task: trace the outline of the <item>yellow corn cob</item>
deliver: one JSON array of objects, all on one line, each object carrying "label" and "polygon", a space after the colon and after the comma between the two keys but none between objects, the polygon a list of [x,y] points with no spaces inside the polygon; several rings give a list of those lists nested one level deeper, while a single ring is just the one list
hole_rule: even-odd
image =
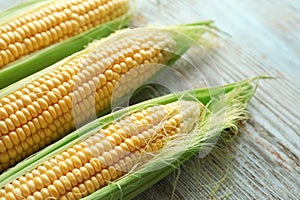
[{"label": "yellow corn cob", "polygon": [[66,0],[64,1],[50,1],[44,5],[36,8],[28,13],[21,15],[6,22],[0,24],[0,69],[4,66],[23,56],[60,41],[78,34],[98,25],[112,20],[126,13],[129,8],[129,0],[91,0],[87,1],[79,0]]},{"label": "yellow corn cob", "polygon": [[159,68],[152,65],[145,65],[152,63],[164,63],[171,58],[169,51],[175,52],[175,43],[171,36],[165,32],[156,30],[152,31],[148,31],[130,32],[127,35],[120,32],[121,37],[113,37],[113,41],[109,39],[92,43],[88,48],[72,56],[53,66],[34,80],[23,83],[25,85],[14,91],[8,90],[7,94],[3,93],[0,99],[0,171],[4,170],[18,162],[52,142],[57,140],[73,130],[75,126],[83,124],[88,120],[95,110],[97,114],[109,107],[113,91],[121,82],[117,96],[121,96],[138,83],[152,76]]},{"label": "yellow corn cob", "polygon": [[[180,101],[165,105],[153,106],[127,116],[103,129],[98,131],[90,137],[44,162],[31,171],[8,184],[0,190],[0,197],[8,200],[13,199],[47,199],[51,198],[58,199],[78,199],[88,195],[128,172],[130,172],[137,163],[141,164],[151,158],[153,153],[158,151],[163,148],[168,140],[180,133],[186,133],[190,131],[197,121],[202,107],[198,102],[186,101]],[[148,155],[147,152],[153,152]]]}]

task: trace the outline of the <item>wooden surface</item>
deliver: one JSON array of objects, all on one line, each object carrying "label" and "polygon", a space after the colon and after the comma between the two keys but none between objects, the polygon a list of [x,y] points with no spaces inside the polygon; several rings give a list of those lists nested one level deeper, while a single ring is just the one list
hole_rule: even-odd
[{"label": "wooden surface", "polygon": [[[207,19],[214,19],[217,26],[233,37],[221,40],[221,45],[200,61],[196,60],[199,69],[203,70],[212,66],[217,66],[220,80],[224,83],[228,83],[259,75],[267,75],[278,76],[276,80],[261,81],[256,94],[248,107],[252,118],[240,128],[240,134],[235,142],[228,144],[219,143],[204,159],[197,155],[186,163],[178,170],[135,198],[136,200],[149,199],[219,199],[227,197],[229,199],[300,199],[300,187],[300,109],[299,105],[300,93],[300,5],[299,0],[209,0],[187,0],[183,1],[175,0],[137,0],[137,12],[131,26],[156,25],[167,25],[192,22]],[[0,0],[1,11],[19,0],[10,1]]]},{"label": "wooden surface", "polygon": [[[300,1],[281,0],[226,0],[222,1],[214,0],[190,0],[180,1],[176,0],[144,1],[137,0],[137,12],[134,25],[146,24],[157,25],[167,25],[191,22],[208,19],[214,20],[217,26],[231,35],[231,39],[224,39],[221,46],[214,51],[210,53],[211,58],[203,59],[208,60],[198,64],[200,70],[213,65],[217,65],[224,83],[228,83],[257,75],[268,75],[277,76],[279,79],[262,81],[255,96],[248,107],[251,118],[240,130],[240,134],[236,141],[228,145],[220,144],[210,154],[203,158],[196,156],[175,172],[136,198],[136,200],[149,199],[220,199],[228,196],[228,199],[300,199],[300,139],[299,135],[300,129],[300,80]],[[203,63],[212,63],[204,66]]]}]

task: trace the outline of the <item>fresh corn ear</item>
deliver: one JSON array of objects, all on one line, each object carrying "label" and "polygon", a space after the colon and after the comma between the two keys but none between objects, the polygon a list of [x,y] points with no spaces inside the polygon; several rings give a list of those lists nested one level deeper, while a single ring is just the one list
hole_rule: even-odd
[{"label": "fresh corn ear", "polygon": [[[93,42],[84,50],[75,54],[40,72],[2,90],[0,100],[0,171],[4,170],[49,144],[61,138],[83,124],[91,120],[91,117],[98,115],[109,109],[113,91],[117,88],[117,94],[115,98],[118,99],[137,86],[155,74],[163,65],[174,61],[174,57],[183,52],[192,44],[186,42],[186,38],[179,37],[180,33],[173,31],[174,27],[170,29],[142,29],[122,31],[103,40]],[[191,30],[198,33],[197,38],[209,30],[206,25],[197,25]],[[185,28],[180,26],[178,30],[182,32]],[[189,32],[191,27],[187,26]]]},{"label": "fresh corn ear", "polygon": [[130,8],[131,0],[91,0],[87,1],[77,0],[67,0],[63,1],[53,0],[40,1],[30,0],[20,5],[0,14],[1,21],[0,24],[0,69],[5,68],[0,71],[0,88],[1,88],[37,71],[46,67],[71,54],[84,48],[84,46],[94,39],[106,36],[115,30],[124,26],[128,22],[132,12]]},{"label": "fresh corn ear", "polygon": [[[47,148],[11,169],[0,176],[0,197],[7,199],[19,199],[23,198],[30,199],[79,199],[85,197],[89,199],[130,199],[171,172],[174,168],[174,163],[183,161],[190,157],[199,150],[201,146],[207,139],[219,136],[221,130],[235,126],[238,120],[246,119],[244,108],[254,93],[254,89],[250,80],[212,89],[196,89],[186,93],[172,94],[138,104],[103,117],[94,122],[87,125]],[[224,120],[220,120],[219,116],[224,116]],[[223,91],[225,95],[225,102],[222,96]],[[207,105],[205,108],[201,102]],[[216,111],[213,107],[218,108]]]},{"label": "fresh corn ear", "polygon": [[146,152],[156,152],[164,147],[168,139],[177,134],[183,133],[192,127],[193,122],[200,114],[200,104],[193,102],[182,101],[184,102],[151,107],[128,116],[98,131],[86,140],[75,145],[43,163],[33,170],[25,174],[10,184],[6,185],[0,192],[0,197],[4,197],[7,199],[16,199],[20,197],[32,199],[45,199],[49,198],[62,199],[78,199],[88,195],[106,185],[110,182],[122,176],[125,172],[129,172],[139,160],[144,160],[143,155],[147,156]]}]

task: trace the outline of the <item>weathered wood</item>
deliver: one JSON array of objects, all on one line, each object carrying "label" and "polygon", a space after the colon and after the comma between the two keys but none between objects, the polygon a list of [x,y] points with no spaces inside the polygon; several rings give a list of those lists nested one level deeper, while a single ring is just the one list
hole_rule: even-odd
[{"label": "weathered wood", "polygon": [[[216,20],[216,25],[231,35],[231,38],[223,37],[220,47],[210,53],[210,57],[195,61],[201,71],[206,67],[217,66],[223,83],[228,83],[259,75],[267,75],[278,76],[276,80],[261,81],[260,86],[248,109],[251,114],[251,119],[242,126],[237,140],[230,144],[219,143],[217,147],[204,158],[195,157],[187,162],[178,170],[134,199],[147,199],[196,199],[221,198],[229,195],[229,199],[299,199],[300,189],[300,111],[299,103],[300,95],[300,83],[298,79],[300,75],[300,13],[300,0],[261,0],[226,0],[222,1],[214,0],[137,0],[137,12],[131,26],[156,25],[168,25],[191,22],[208,19]],[[1,10],[20,0],[0,0]],[[190,51],[191,56],[198,54],[194,51]]]}]

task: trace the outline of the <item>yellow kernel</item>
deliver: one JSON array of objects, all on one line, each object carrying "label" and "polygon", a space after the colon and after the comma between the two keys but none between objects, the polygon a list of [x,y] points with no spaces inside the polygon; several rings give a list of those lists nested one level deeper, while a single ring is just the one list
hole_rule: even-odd
[{"label": "yellow kernel", "polygon": [[7,47],[7,45],[5,41],[1,38],[0,39],[0,49],[6,49]]},{"label": "yellow kernel", "polygon": [[117,153],[120,158],[123,158],[124,157],[126,153],[127,153],[129,152],[125,152],[122,148],[123,147],[117,146],[113,149],[117,152]]},{"label": "yellow kernel", "polygon": [[122,74],[122,69],[120,65],[119,64],[115,64],[113,67],[113,71],[120,74],[121,72]]},{"label": "yellow kernel", "polygon": [[100,188],[101,186],[99,182],[95,176],[94,177],[90,177],[92,178],[90,179],[96,190]]},{"label": "yellow kernel", "polygon": [[50,31],[52,37],[54,41],[58,40],[58,38],[59,38],[57,33],[55,29],[53,28],[51,28]]},{"label": "yellow kernel", "polygon": [[9,59],[7,54],[5,50],[1,50],[0,53],[2,59],[1,59],[3,63],[4,64],[5,64],[9,63]]},{"label": "yellow kernel", "polygon": [[81,184],[78,186],[80,191],[83,197],[84,196],[88,195],[88,193],[87,189],[84,184]]},{"label": "yellow kernel", "polygon": [[47,189],[48,189],[49,195],[53,198],[57,199],[61,196],[60,195],[58,191],[54,185],[49,185]]},{"label": "yellow kernel", "polygon": [[32,193],[36,191],[36,188],[34,183],[33,180],[29,180],[29,182],[28,180],[26,184],[30,191]]},{"label": "yellow kernel", "polygon": [[27,185],[26,184],[22,184],[20,188],[22,196],[29,196],[30,195],[30,191]]},{"label": "yellow kernel", "polygon": [[79,183],[83,181],[83,178],[80,170],[79,169],[75,169],[72,171],[73,175],[77,178],[76,179]]},{"label": "yellow kernel", "polygon": [[4,140],[0,140],[0,153],[2,153],[6,151],[7,151],[7,149],[3,141]]},{"label": "yellow kernel", "polygon": [[18,50],[14,44],[9,44],[8,46],[8,50],[11,52],[14,57],[19,57],[19,53]]},{"label": "yellow kernel", "polygon": [[130,150],[126,143],[121,143],[120,146],[124,152],[130,152]]},{"label": "yellow kernel", "polygon": [[3,107],[0,107],[0,121],[2,119],[6,119],[8,117],[8,113],[6,111]]},{"label": "yellow kernel", "polygon": [[80,151],[76,153],[76,156],[80,159],[82,163],[86,163],[88,161],[85,155],[82,151]]},{"label": "yellow kernel", "polygon": [[35,24],[36,28],[38,31],[40,33],[47,30],[48,28],[48,26],[46,22],[47,20],[46,21],[42,19],[43,20],[34,21],[33,23]]},{"label": "yellow kernel", "polygon": [[55,180],[53,183],[53,184],[57,190],[58,190],[61,195],[64,195],[66,193],[66,189],[60,180]]},{"label": "yellow kernel", "polygon": [[92,182],[90,180],[86,180],[84,183],[84,184],[87,189],[89,194],[94,192],[96,189]]},{"label": "yellow kernel", "polygon": [[101,86],[104,86],[106,84],[107,80],[106,81],[107,77],[103,74],[100,74],[98,77],[101,83]]},{"label": "yellow kernel", "polygon": [[[15,33],[19,33],[18,34],[21,38],[25,38],[26,37],[26,33],[25,32],[21,27],[22,26],[18,27],[17,26]],[[20,42],[21,42],[21,41],[20,40]]]},{"label": "yellow kernel", "polygon": [[37,32],[36,28],[32,22],[30,22],[26,24],[32,35],[36,34]]},{"label": "yellow kernel", "polygon": [[89,176],[93,176],[95,174],[95,170],[94,169],[90,163],[87,163],[83,166],[89,171],[87,172],[91,175]]},{"label": "yellow kernel", "polygon": [[[27,141],[28,145],[32,147],[34,144],[33,138],[32,137],[28,137],[27,139],[26,137],[26,143]],[[30,150],[30,149],[29,148],[29,150]]]},{"label": "yellow kernel", "polygon": [[8,32],[6,33],[9,37],[11,42],[9,43],[13,43],[12,44],[16,42],[15,39],[15,34],[12,32]]},{"label": "yellow kernel", "polygon": [[82,176],[84,180],[86,180],[90,178],[90,175],[88,171],[85,167],[80,167],[80,169],[79,169]]},{"label": "yellow kernel", "polygon": [[50,39],[46,33],[44,32],[42,32],[41,35],[43,39],[43,45],[46,46],[50,44]]},{"label": "yellow kernel", "polygon": [[48,170],[46,173],[46,174],[50,181],[52,181],[52,182],[57,179],[57,177],[53,170]]},{"label": "yellow kernel", "polygon": [[46,173],[48,172],[43,170],[44,173],[43,174],[42,172],[40,177],[45,187],[46,187],[51,184],[51,181]]},{"label": "yellow kernel", "polygon": [[66,25],[67,24],[63,22],[59,24],[60,27],[64,35],[67,34],[68,34],[68,30]]},{"label": "yellow kernel", "polygon": [[12,148],[14,146],[12,140],[11,142],[11,138],[7,135],[3,135],[5,136],[2,136],[1,140],[3,141],[7,148],[8,149]]},{"label": "yellow kernel", "polygon": [[102,155],[108,165],[112,165],[114,162],[113,158],[109,152],[104,152]]},{"label": "yellow kernel", "polygon": [[39,177],[34,177],[33,181],[34,183],[37,188],[37,190],[41,190],[44,186],[42,179]]},{"label": "yellow kernel", "polygon": [[24,152],[28,150],[29,146],[27,143],[28,142],[22,142],[21,144],[22,148],[24,151]]},{"label": "yellow kernel", "polygon": [[27,38],[25,38],[24,41],[24,43],[28,51],[30,52],[34,50],[34,48],[31,40]]},{"label": "yellow kernel", "polygon": [[66,174],[67,179],[69,180],[73,187],[76,186],[77,186],[78,182],[76,178],[73,173],[69,172]]},{"label": "yellow kernel", "polygon": [[18,152],[13,148],[8,150],[8,154],[10,158],[11,161],[15,161],[16,157],[18,156]]},{"label": "yellow kernel", "polygon": [[48,124],[47,123],[43,116],[41,115],[39,115],[37,119],[38,119],[39,124],[41,128],[46,128]]},{"label": "yellow kernel", "polygon": [[67,190],[71,190],[72,188],[71,182],[69,180],[66,176],[61,176],[63,177],[60,177],[59,181],[60,179],[60,181],[66,189]]},{"label": "yellow kernel", "polygon": [[7,134],[9,131],[7,126],[5,122],[4,121],[0,121],[0,133],[5,134]]},{"label": "yellow kernel", "polygon": [[136,53],[135,55],[134,53],[134,60],[138,62],[140,65],[142,63],[143,59],[142,55],[140,53]]},{"label": "yellow kernel", "polygon": [[10,158],[7,152],[2,152],[4,153],[0,153],[0,159],[1,163],[8,163],[10,160]]},{"label": "yellow kernel", "polygon": [[22,94],[21,99],[25,107],[31,104],[32,100],[31,102],[31,99],[29,95],[23,95]]},{"label": "yellow kernel", "polygon": [[33,19],[33,15],[29,14],[30,15],[26,15],[25,14],[24,19],[28,22],[35,20]]},{"label": "yellow kernel", "polygon": [[7,33],[3,33],[5,34],[1,34],[0,38],[1,36],[1,40],[2,39],[7,43],[5,44],[10,44],[11,42],[9,37]]},{"label": "yellow kernel", "polygon": [[131,139],[134,144],[136,148],[140,148],[139,147],[141,144],[139,138],[136,136],[132,136]]},{"label": "yellow kernel", "polygon": [[14,180],[12,183],[12,184],[15,188],[19,188],[21,185],[21,184],[18,180]]},{"label": "yellow kernel", "polygon": [[53,119],[50,113],[46,110],[47,111],[43,111],[42,115],[45,120],[48,124],[51,124],[53,121]]},{"label": "yellow kernel", "polygon": [[31,36],[31,32],[28,26],[26,25],[24,25],[20,27],[24,32],[25,33],[25,37],[30,37]]},{"label": "yellow kernel", "polygon": [[131,139],[127,138],[126,138],[124,142],[129,148],[129,149],[131,152],[135,151],[136,146],[135,145],[133,141]]},{"label": "yellow kernel", "polygon": [[81,192],[78,187],[74,187],[74,189],[73,187],[71,191],[72,195],[76,198],[73,199],[80,199],[82,196]]},{"label": "yellow kernel", "polygon": [[82,166],[82,163],[80,159],[76,156],[71,156],[71,158],[70,158],[74,166],[74,167],[78,168]]},{"label": "yellow kernel", "polygon": [[100,161],[96,158],[92,158],[90,161],[91,164],[96,172],[100,172],[102,169],[102,167]]},{"label": "yellow kernel", "polygon": [[132,58],[131,57],[127,57],[125,60],[126,66],[129,68],[133,67],[133,63],[134,65]]},{"label": "yellow kernel", "polygon": [[19,111],[17,111],[16,114],[15,114],[18,119],[21,123],[21,124],[25,124],[27,121],[26,117],[23,112]]},{"label": "yellow kernel", "polygon": [[111,70],[106,70],[104,74],[105,74],[106,79],[109,81],[113,79],[114,75],[113,71]]},{"label": "yellow kernel", "polygon": [[111,176],[108,170],[106,169],[105,169],[101,171],[101,174],[105,182],[109,182],[111,180]]},{"label": "yellow kernel", "polygon": [[44,43],[42,35],[39,33],[38,33],[34,36],[37,41],[37,43],[41,46],[43,46]]},{"label": "yellow kernel", "polygon": [[57,22],[57,24],[61,23],[63,20],[63,18],[61,12],[54,12],[53,15],[55,18]]},{"label": "yellow kernel", "polygon": [[95,176],[100,185],[100,186],[104,186],[105,184],[102,176],[101,173],[97,173],[99,174],[95,174],[97,175]]},{"label": "yellow kernel", "polygon": [[41,193],[43,197],[43,199],[49,199],[50,195],[48,189],[44,188],[41,190]]},{"label": "yellow kernel", "polygon": [[42,192],[37,191],[33,193],[33,199],[36,200],[43,200],[44,198],[42,194],[40,193]]},{"label": "yellow kernel", "polygon": [[9,133],[10,140],[12,141],[14,145],[16,145],[20,143],[20,141],[18,136],[16,132],[14,131],[13,131]]},{"label": "yellow kernel", "polygon": [[118,176],[117,172],[115,168],[115,167],[110,166],[109,168],[108,166],[108,171],[109,171],[113,181],[114,180],[118,177]]},{"label": "yellow kernel", "polygon": [[37,33],[38,31],[38,33],[41,32],[43,29],[42,24],[40,22],[41,20],[37,21],[32,21],[32,25],[33,25]]}]

